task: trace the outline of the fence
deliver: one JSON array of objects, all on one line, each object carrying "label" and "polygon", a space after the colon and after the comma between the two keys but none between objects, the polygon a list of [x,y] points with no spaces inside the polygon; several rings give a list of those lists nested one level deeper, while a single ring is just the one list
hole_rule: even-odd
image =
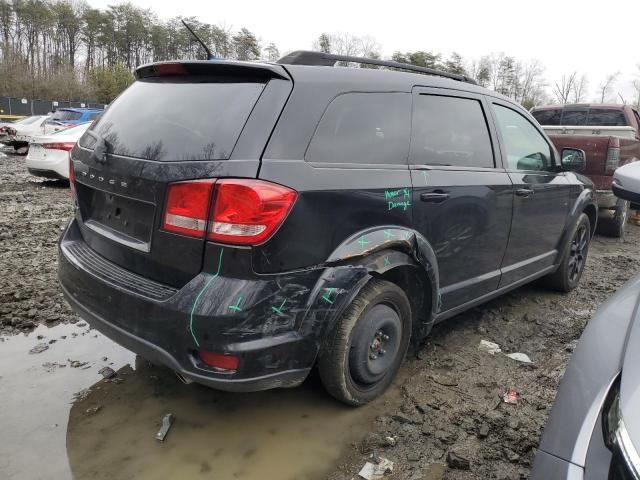
[{"label": "fence", "polygon": [[9,118],[33,115],[43,115],[54,111],[59,108],[71,107],[74,108],[93,108],[102,109],[107,106],[103,104],[84,102],[77,102],[57,100],[32,100],[25,98],[0,97],[0,117]]}]

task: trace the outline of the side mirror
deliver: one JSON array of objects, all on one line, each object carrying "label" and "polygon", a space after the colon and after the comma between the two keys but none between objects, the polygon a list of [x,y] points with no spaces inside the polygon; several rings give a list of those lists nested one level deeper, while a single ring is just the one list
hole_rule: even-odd
[{"label": "side mirror", "polygon": [[561,152],[561,165],[563,170],[577,172],[583,170],[585,166],[586,155],[584,151],[580,149],[568,148],[564,148]]},{"label": "side mirror", "polygon": [[629,163],[615,170],[612,186],[613,193],[618,197],[624,200],[627,200],[635,204],[640,204],[640,161]]}]

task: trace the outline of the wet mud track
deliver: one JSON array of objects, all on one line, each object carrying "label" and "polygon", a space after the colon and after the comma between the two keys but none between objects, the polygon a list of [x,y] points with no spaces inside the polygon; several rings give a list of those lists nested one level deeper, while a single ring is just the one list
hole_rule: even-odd
[{"label": "wet mud track", "polygon": [[[62,185],[28,176],[23,157],[0,154],[0,399],[0,478],[17,479],[113,478],[318,479],[345,480],[353,478],[373,453],[394,462],[393,479],[526,479],[546,419],[567,362],[584,327],[598,305],[640,269],[640,227],[628,224],[625,240],[596,237],[592,243],[587,267],[579,288],[566,296],[545,290],[543,282],[525,287],[438,325],[422,346],[410,355],[394,388],[373,405],[354,410],[336,403],[325,394],[314,376],[298,389],[245,394],[220,393],[197,385],[182,385],[168,370],[148,364],[94,331],[74,315],[64,301],[56,281],[56,240],[71,213],[69,191]],[[163,443],[154,439],[165,413],[173,413],[176,420]],[[492,355],[478,348],[481,339],[499,344],[503,352]],[[505,357],[504,353],[526,353],[533,363],[526,364]],[[509,389],[518,392],[516,405],[503,402],[503,396]],[[106,379],[98,372],[107,365],[116,373]]]}]

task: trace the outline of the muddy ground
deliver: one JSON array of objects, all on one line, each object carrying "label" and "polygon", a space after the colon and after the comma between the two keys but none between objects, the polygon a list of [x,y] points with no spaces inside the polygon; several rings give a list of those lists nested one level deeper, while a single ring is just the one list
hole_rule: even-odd
[{"label": "muddy ground", "polygon": [[[174,478],[351,479],[372,455],[388,458],[396,464],[389,478],[422,480],[451,479],[526,479],[546,419],[567,362],[584,327],[598,305],[640,269],[640,227],[628,225],[624,241],[596,236],[592,243],[587,267],[579,288],[566,296],[545,290],[543,282],[520,289],[437,326],[426,342],[409,357],[395,386],[384,398],[360,410],[347,409],[325,396],[315,376],[299,389],[248,394],[225,394],[197,386],[183,386],[166,370],[145,364],[94,331],[74,315],[64,301],[56,282],[56,241],[71,212],[69,190],[58,182],[37,180],[26,173],[24,158],[0,152],[0,393],[3,403],[0,424],[10,426],[0,430],[0,478],[160,478],[170,473]],[[526,365],[500,354],[492,355],[477,348],[482,339],[497,343],[504,353],[525,352],[533,362]],[[159,444],[153,438],[163,414],[171,410],[177,420],[165,444]],[[518,392],[517,404],[506,404],[502,397],[509,388]],[[117,376],[105,380],[97,371],[111,365]],[[39,444],[46,445],[47,455],[37,455]],[[41,353],[28,353],[38,345],[47,346]]]}]

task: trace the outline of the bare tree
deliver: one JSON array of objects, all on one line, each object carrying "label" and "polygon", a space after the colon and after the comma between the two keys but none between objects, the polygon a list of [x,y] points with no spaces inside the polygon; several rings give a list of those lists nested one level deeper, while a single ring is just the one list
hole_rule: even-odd
[{"label": "bare tree", "polygon": [[600,85],[598,90],[600,97],[600,103],[604,103],[606,98],[608,98],[615,83],[620,75],[619,71],[615,72],[615,73],[607,75],[604,80]]},{"label": "bare tree", "polygon": [[576,81],[577,73],[573,72],[574,73],[563,75],[560,83],[556,82],[553,88],[553,94],[559,104],[567,104],[569,100],[569,97],[574,87]]},{"label": "bare tree", "polygon": [[571,93],[572,93],[572,103],[578,103],[584,101],[587,93],[588,85],[588,80],[586,74],[583,74],[580,79],[576,79],[573,85]]}]

